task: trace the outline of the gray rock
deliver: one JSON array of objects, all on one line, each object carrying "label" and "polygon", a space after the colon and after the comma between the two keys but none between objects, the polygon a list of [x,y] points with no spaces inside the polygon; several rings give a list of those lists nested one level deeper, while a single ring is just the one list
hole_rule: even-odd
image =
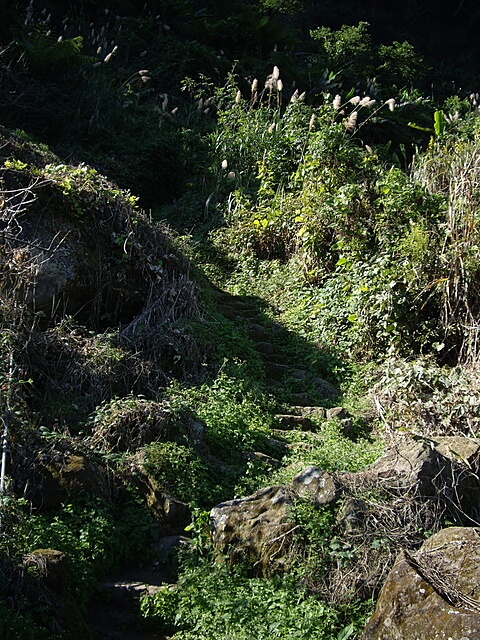
[{"label": "gray rock", "polygon": [[448,481],[448,472],[449,466],[446,459],[429,444],[425,442],[407,441],[387,450],[370,468],[370,472],[386,482],[391,489],[406,490],[424,496],[433,496],[437,491],[438,486]]},{"label": "gray rock", "polygon": [[444,437],[435,437],[433,442],[436,450],[444,456],[452,460],[462,462],[469,466],[477,474],[480,468],[480,445],[478,441],[464,436],[446,436]]},{"label": "gray rock", "polygon": [[381,591],[374,614],[364,630],[361,640],[477,640],[480,636],[480,528],[452,527],[439,532],[427,540],[417,554],[412,555],[407,552],[401,552]]},{"label": "gray rock", "polygon": [[330,503],[336,500],[340,494],[340,488],[334,476],[327,472],[315,466],[309,466],[294,477],[292,484],[295,491],[301,497],[310,499],[314,504],[318,506]]},{"label": "gray rock", "polygon": [[[478,468],[472,467],[473,460],[478,460],[475,447],[468,438],[457,437],[452,440],[439,438],[438,443],[421,441],[407,441],[389,449],[370,467],[369,472],[378,478],[391,489],[425,497],[434,496],[441,499],[451,508],[456,509],[460,517],[477,521],[480,511],[480,485],[478,477]],[[453,452],[452,446],[456,451],[463,451],[463,456]]]},{"label": "gray rock", "polygon": [[293,541],[293,535],[296,527],[292,519],[291,509],[294,495],[291,489],[284,486],[272,486],[261,490],[248,497],[229,501],[218,505],[210,511],[210,519],[213,543],[217,553],[227,557],[232,562],[249,560],[261,574],[267,575],[282,570]]},{"label": "gray rock", "polygon": [[313,386],[315,390],[321,397],[331,399],[338,397],[339,393],[338,389],[333,385],[327,381],[322,378],[318,377],[313,380]]},{"label": "gray rock", "polygon": [[350,415],[343,407],[339,406],[340,407],[334,407],[326,410],[326,416],[328,420],[337,419],[342,420],[350,417]]},{"label": "gray rock", "polygon": [[275,348],[273,344],[267,341],[257,341],[255,345],[255,348],[261,353],[265,355],[271,355],[275,353]]},{"label": "gray rock", "polygon": [[326,418],[326,410],[324,407],[316,406],[294,406],[292,408],[294,413],[307,417],[314,416],[321,418]]}]

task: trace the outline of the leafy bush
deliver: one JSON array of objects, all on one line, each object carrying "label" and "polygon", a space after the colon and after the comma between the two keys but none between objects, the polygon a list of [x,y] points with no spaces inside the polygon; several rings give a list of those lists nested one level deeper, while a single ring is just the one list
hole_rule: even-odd
[{"label": "leafy bush", "polygon": [[181,389],[174,387],[175,397],[181,397],[191,407],[206,426],[206,441],[212,453],[230,465],[245,464],[245,454],[258,449],[262,450],[269,435],[272,421],[268,403],[249,381],[221,372],[214,381],[192,389]]},{"label": "leafy bush", "polygon": [[268,580],[257,578],[248,578],[240,566],[233,571],[222,565],[216,566],[213,571],[209,563],[202,563],[196,568],[190,569],[182,575],[177,586],[173,589],[165,587],[156,594],[142,599],[142,615],[174,633],[172,637],[179,640],[210,640],[214,637],[236,640],[246,640],[252,636],[259,639],[279,638],[286,640],[295,638],[308,639],[313,635],[332,640],[336,640],[345,626],[345,619],[340,612],[326,605],[299,589],[295,582],[287,577]]},{"label": "leafy bush", "polygon": [[153,522],[145,508],[134,496],[118,508],[104,503],[99,499],[91,497],[87,499],[78,498],[72,503],[63,505],[55,514],[48,515],[23,513],[13,503],[10,508],[15,510],[8,516],[13,526],[11,538],[3,540],[2,547],[7,550],[10,556],[21,560],[23,556],[37,549],[54,549],[65,553],[68,559],[71,592],[80,605],[84,605],[93,592],[96,584],[96,577],[117,566],[121,560],[128,561],[147,548],[151,538]]},{"label": "leafy bush", "polygon": [[284,437],[289,444],[290,451],[284,458],[282,468],[272,474],[271,482],[284,483],[290,482],[295,475],[310,465],[316,466],[324,470],[346,472],[344,471],[354,472],[365,468],[379,457],[383,448],[382,442],[375,438],[369,438],[363,431],[362,426],[358,424],[359,437],[354,441],[343,434],[341,425],[336,421],[323,421],[317,428],[314,433],[292,432]]},{"label": "leafy bush", "polygon": [[49,640],[51,637],[51,631],[36,624],[35,620],[29,612],[23,603],[15,609],[10,607],[4,602],[0,600],[0,636],[6,638],[13,640]]},{"label": "leafy bush", "polygon": [[141,465],[149,475],[153,477],[163,491],[184,502],[197,507],[209,505],[217,499],[221,500],[222,491],[219,497],[219,488],[215,482],[216,474],[208,466],[201,456],[190,447],[172,442],[165,442],[161,443],[154,443],[144,448],[141,453]]},{"label": "leafy bush", "polygon": [[476,434],[480,421],[478,388],[479,384],[478,371],[475,365],[470,367],[460,366],[453,367],[439,366],[431,357],[405,361],[399,359],[387,361],[382,369],[382,374],[372,391],[381,417],[391,427],[428,436],[443,435],[462,435],[472,436]]}]

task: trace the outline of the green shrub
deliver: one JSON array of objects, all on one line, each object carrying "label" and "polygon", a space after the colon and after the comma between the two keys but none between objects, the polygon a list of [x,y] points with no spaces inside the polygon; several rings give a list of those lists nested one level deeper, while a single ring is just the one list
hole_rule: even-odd
[{"label": "green shrub", "polygon": [[337,640],[339,634],[345,627],[345,618],[340,612],[302,591],[291,578],[277,578],[269,580],[248,577],[240,566],[232,571],[222,564],[212,569],[209,563],[201,564],[196,568],[190,569],[182,575],[175,589],[165,587],[156,594],[142,599],[142,615],[167,629],[177,640],[210,640],[214,638],[227,638],[231,640],[246,640],[253,637],[259,640],[273,638],[287,640],[296,638],[305,639],[315,636],[330,640]]},{"label": "green shrub", "polygon": [[133,495],[125,504],[116,506],[106,504],[97,498],[91,497],[87,499],[77,498],[74,502],[63,505],[55,514],[28,514],[17,509],[10,517],[12,521],[11,537],[3,541],[2,545],[11,557],[21,560],[23,556],[37,549],[54,549],[65,553],[68,559],[71,592],[80,606],[84,605],[93,592],[99,575],[116,567],[120,561],[127,561],[144,552],[151,539],[153,522],[144,506]]},{"label": "green shrub", "polygon": [[[4,602],[0,600],[0,637],[7,638],[10,640],[48,640],[52,637],[51,630],[37,624],[33,616],[29,613],[25,603],[16,603],[16,608],[11,608]],[[64,637],[60,632],[58,636],[60,638]]]},{"label": "green shrub", "polygon": [[198,453],[190,447],[172,442],[156,442],[143,448],[141,456],[141,463],[146,472],[155,479],[161,489],[176,498],[193,506],[209,506],[218,494],[219,489],[215,482],[215,475]]}]

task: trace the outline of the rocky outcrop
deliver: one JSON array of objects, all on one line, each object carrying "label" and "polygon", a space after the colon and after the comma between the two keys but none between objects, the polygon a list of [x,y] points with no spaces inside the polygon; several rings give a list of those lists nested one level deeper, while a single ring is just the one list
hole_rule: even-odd
[{"label": "rocky outcrop", "polygon": [[154,479],[146,475],[146,493],[145,497],[147,506],[159,523],[162,534],[168,535],[178,533],[184,531],[186,526],[191,523],[191,513],[189,507],[184,503],[166,494],[164,490],[158,487]]},{"label": "rocky outcrop", "polygon": [[436,530],[439,517],[446,512],[461,518],[467,523],[472,521],[480,506],[479,485],[477,475],[478,451],[475,442],[465,442],[461,439],[430,441],[402,441],[391,447],[368,470],[355,473],[330,473],[313,466],[308,467],[294,477],[291,486],[270,486],[248,497],[223,503],[214,508],[211,513],[212,539],[217,552],[231,561],[246,560],[263,575],[284,570],[293,552],[298,552],[301,538],[294,514],[295,501],[306,500],[319,508],[339,501],[335,522],[336,532],[347,550],[356,549],[357,568],[350,567],[347,579],[340,563],[338,571],[333,564],[325,581],[335,583],[335,590],[343,597],[353,589],[369,598],[378,588],[391,563],[391,548],[418,548],[422,541],[421,530]]},{"label": "rocky outcrop", "polygon": [[480,529],[454,527],[442,530],[428,539],[417,554],[401,552],[381,591],[376,610],[364,631],[362,640],[421,640],[477,639],[480,635]]},{"label": "rocky outcrop", "polygon": [[35,508],[41,511],[48,511],[59,508],[72,494],[80,493],[93,495],[110,502],[116,494],[116,488],[112,480],[111,473],[103,460],[91,453],[71,448],[66,444],[58,442],[56,446],[46,447],[32,455],[31,453],[18,447],[13,449],[15,460],[17,464],[15,477],[12,483],[12,489],[15,494],[27,497]]},{"label": "rocky outcrop", "polygon": [[281,568],[293,543],[292,535],[296,529],[291,513],[294,495],[292,490],[283,486],[272,486],[261,490],[248,497],[221,503],[211,510],[210,517],[213,542],[217,552],[228,556],[231,562],[249,560],[261,573],[266,574]]},{"label": "rocky outcrop", "polygon": [[446,481],[447,465],[447,460],[428,443],[407,441],[390,448],[368,469],[373,475],[382,480],[392,488],[401,491],[410,491],[425,496],[433,496],[437,489],[437,483]]},{"label": "rocky outcrop", "polygon": [[308,500],[318,507],[333,502],[339,497],[341,489],[334,476],[316,467],[311,466],[295,476],[291,486],[276,485],[261,490],[248,497],[229,501],[218,505],[210,512],[210,519],[213,543],[217,552],[228,557],[231,562],[248,560],[263,575],[281,571],[300,544],[295,534],[299,528],[295,523],[294,512],[295,502],[300,498]]},{"label": "rocky outcrop", "polygon": [[[2,268],[0,295],[9,304],[15,299],[47,317],[57,317],[70,314],[94,327],[102,327],[129,322],[168,291],[173,268],[177,273],[185,267],[172,251],[167,229],[146,220],[136,208],[136,200],[128,192],[122,191],[93,169],[85,165],[71,166],[59,162],[35,166],[7,156],[16,135],[0,130],[1,160],[5,157],[5,164],[0,169],[0,178],[6,190],[0,213],[0,261]],[[171,301],[179,299],[176,291]]]},{"label": "rocky outcrop", "polygon": [[454,510],[457,516],[470,521],[476,521],[480,507],[480,486],[478,478],[480,453],[480,446],[466,437],[457,437],[453,438],[439,438],[435,441],[405,441],[391,447],[369,468],[368,473],[391,490],[424,498],[434,497],[444,502],[447,507]]}]

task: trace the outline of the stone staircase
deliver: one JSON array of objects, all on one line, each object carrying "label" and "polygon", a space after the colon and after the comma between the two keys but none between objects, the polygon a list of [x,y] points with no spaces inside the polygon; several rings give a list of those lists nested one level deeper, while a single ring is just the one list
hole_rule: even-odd
[{"label": "stone staircase", "polygon": [[188,539],[182,536],[169,536],[163,538],[155,545],[154,554],[157,558],[150,561],[143,566],[130,567],[117,572],[113,575],[104,577],[100,582],[98,592],[94,600],[90,603],[88,611],[88,622],[97,640],[165,640],[165,636],[162,632],[151,629],[143,629],[139,617],[139,601],[142,596],[154,594],[160,589],[174,584],[177,578],[175,564],[172,560],[174,549],[180,545],[188,543]]},{"label": "stone staircase", "polygon": [[[242,328],[253,344],[262,362],[265,374],[264,384],[267,392],[278,399],[277,428],[271,441],[281,457],[290,447],[285,436],[291,431],[312,432],[316,430],[315,418],[327,419],[336,417],[348,422],[348,416],[342,407],[325,408],[323,404],[331,405],[338,392],[330,383],[320,378],[313,378],[307,366],[287,355],[293,351],[287,348],[291,335],[280,324],[268,319],[259,309],[258,301],[217,291],[217,308],[227,320]],[[157,550],[159,560],[149,566],[127,569],[103,580],[97,597],[90,607],[89,621],[99,640],[165,640],[160,632],[139,629],[138,606],[140,596],[154,593],[163,586],[174,583],[177,578],[166,560],[175,546],[187,540],[178,536],[163,539],[164,548]],[[273,467],[281,464],[279,460],[260,451],[250,454]]]},{"label": "stone staircase", "polygon": [[[283,410],[276,416],[281,430],[289,430],[312,431],[314,427],[311,417],[348,419],[348,417],[342,408],[326,409],[322,404],[330,404],[339,394],[338,390],[330,383],[322,378],[312,376],[308,366],[286,355],[286,348],[293,335],[281,325],[267,318],[259,309],[258,301],[245,297],[232,295],[217,289],[217,308],[227,320],[243,328],[261,359],[265,373],[265,389],[279,399]],[[289,413],[283,411],[286,405]],[[293,385],[294,391],[289,390]]]}]

